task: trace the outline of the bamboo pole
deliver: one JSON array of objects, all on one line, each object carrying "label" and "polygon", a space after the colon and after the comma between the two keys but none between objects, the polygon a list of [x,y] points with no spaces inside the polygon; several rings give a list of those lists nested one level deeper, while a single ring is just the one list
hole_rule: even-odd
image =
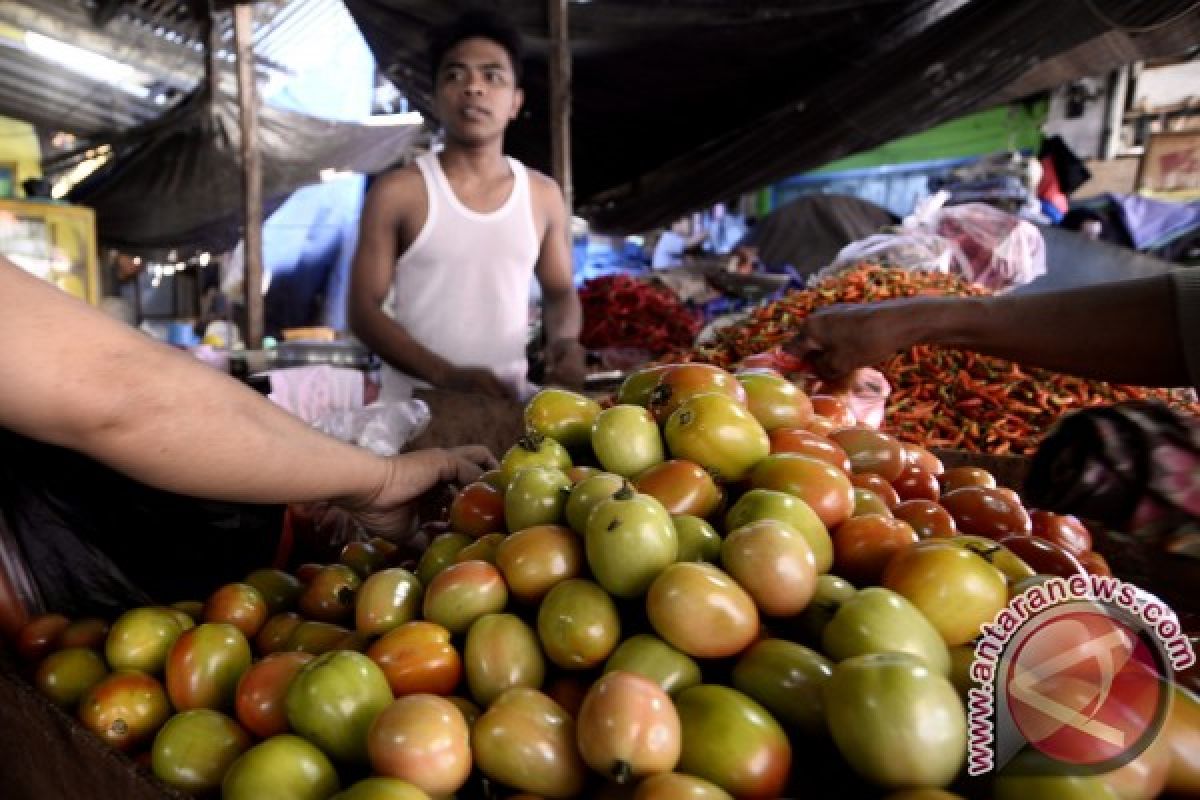
[{"label": "bamboo pole", "polygon": [[571,160],[571,61],[568,20],[568,0],[548,0],[551,41],[549,67],[551,144],[553,176],[563,189],[568,215],[573,211],[573,190]]},{"label": "bamboo pole", "polygon": [[249,350],[261,348],[264,329],[264,316],[262,286],[263,264],[262,239],[263,206],[262,197],[262,165],[258,132],[257,99],[253,50],[253,7],[247,3],[234,6],[234,31],[239,99],[245,216],[244,247],[245,254],[244,285],[247,326],[246,345]]}]

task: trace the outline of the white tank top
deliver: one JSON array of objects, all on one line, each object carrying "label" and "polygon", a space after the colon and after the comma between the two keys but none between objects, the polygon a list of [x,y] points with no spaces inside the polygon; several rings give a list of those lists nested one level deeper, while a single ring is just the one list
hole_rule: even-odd
[{"label": "white tank top", "polygon": [[[525,351],[528,335],[528,313],[531,284],[540,247],[535,224],[527,170],[518,160],[507,158],[514,177],[513,190],[503,205],[495,212],[479,213],[466,208],[454,193],[435,153],[428,153],[415,161],[423,176],[428,208],[426,220],[414,241],[396,262],[394,284],[394,318],[415,340],[456,366],[487,367],[521,396],[527,393]],[[425,384],[385,366],[383,377],[384,395],[393,397]]]}]

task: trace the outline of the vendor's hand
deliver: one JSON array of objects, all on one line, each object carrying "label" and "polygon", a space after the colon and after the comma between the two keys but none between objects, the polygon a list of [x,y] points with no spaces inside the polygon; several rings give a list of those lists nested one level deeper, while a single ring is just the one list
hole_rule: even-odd
[{"label": "vendor's hand", "polygon": [[586,365],[586,350],[577,339],[562,338],[551,341],[546,348],[545,383],[578,390],[583,388],[587,374]]},{"label": "vendor's hand", "polygon": [[493,468],[498,464],[491,452],[483,446],[467,446],[444,449],[427,449],[399,455],[387,460],[384,480],[374,491],[363,497],[349,498],[341,503],[368,532],[392,538],[405,536],[413,527],[417,518],[412,503],[420,496],[442,484],[464,485],[478,480],[484,470]]},{"label": "vendor's hand", "polygon": [[456,367],[449,370],[439,384],[442,388],[469,393],[479,394],[506,399],[515,399],[515,394],[513,389],[505,384],[490,370],[480,367]]},{"label": "vendor's hand", "polygon": [[895,353],[917,343],[909,317],[916,308],[910,308],[906,300],[893,303],[865,305],[837,305],[818,310],[801,322],[793,338],[784,345],[784,350],[810,363],[819,376],[826,379],[843,378],[857,368],[879,364]]}]

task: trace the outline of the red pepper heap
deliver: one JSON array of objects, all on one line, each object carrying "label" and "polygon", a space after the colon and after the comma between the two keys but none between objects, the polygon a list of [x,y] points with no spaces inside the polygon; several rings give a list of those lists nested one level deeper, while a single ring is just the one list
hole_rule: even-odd
[{"label": "red pepper heap", "polygon": [[690,348],[702,325],[700,314],[683,304],[673,291],[662,285],[625,275],[598,277],[585,283],[579,292],[584,316],[580,342],[589,349],[620,347],[639,348],[658,356],[680,348]]},{"label": "red pepper heap", "polygon": [[[1032,454],[1042,434],[1067,411],[1134,400],[1156,400],[1198,415],[1200,407],[1180,392],[1112,384],[1065,375],[963,351],[927,346],[918,346],[897,354],[878,367],[893,385],[883,428],[907,441],[934,447],[962,449],[975,452]],[[673,360],[699,360],[729,368],[752,354],[766,352],[790,338],[797,322],[817,308],[838,303],[863,303],[923,295],[986,295],[989,290],[944,273],[902,270],[864,262],[853,269],[825,279],[810,290],[791,292],[779,301],[757,308],[745,323],[720,331],[712,347],[676,356]]]}]

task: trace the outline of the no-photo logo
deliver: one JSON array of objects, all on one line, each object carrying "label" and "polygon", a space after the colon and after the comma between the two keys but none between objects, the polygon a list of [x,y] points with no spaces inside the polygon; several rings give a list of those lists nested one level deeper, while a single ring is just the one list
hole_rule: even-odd
[{"label": "no-photo logo", "polygon": [[1173,612],[1151,596],[1113,578],[1054,578],[1017,596],[982,633],[970,674],[976,685],[967,694],[970,718],[968,772],[976,776],[1000,767],[1028,745],[1061,764],[1083,771],[1106,771],[1121,766],[1141,753],[1154,739],[1162,725],[1169,704],[1173,672],[1190,666],[1196,658]]}]

